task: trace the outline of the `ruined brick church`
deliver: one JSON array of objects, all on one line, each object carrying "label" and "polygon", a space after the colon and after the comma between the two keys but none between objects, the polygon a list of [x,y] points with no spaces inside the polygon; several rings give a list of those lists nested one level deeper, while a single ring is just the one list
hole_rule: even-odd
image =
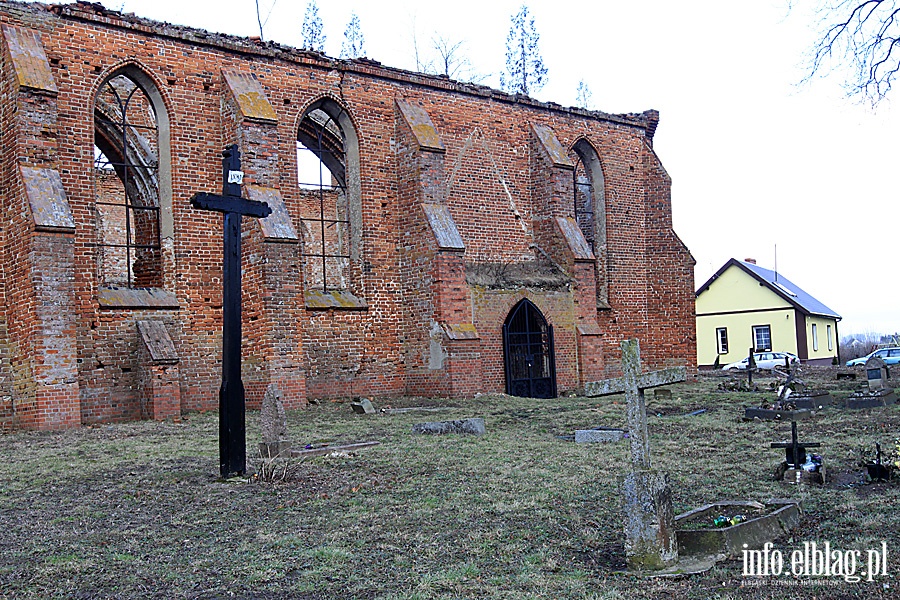
[{"label": "ruined brick church", "polygon": [[694,364],[693,258],[672,229],[669,177],[652,148],[658,113],[616,115],[570,108],[437,77],[385,67],[368,59],[340,61],[312,52],[140,19],[92,4],[42,5],[2,1],[0,67],[0,198],[0,428],[57,429],[104,421],[176,418],[184,412],[217,408],[221,364],[222,294],[222,217],[190,206],[192,194],[221,192],[223,148],[236,143],[242,155],[243,197],[268,203],[271,216],[243,220],[243,378],[250,407],[257,405],[270,382],[279,385],[288,409],[325,397],[468,396],[484,391],[547,398],[619,372],[619,341],[637,336],[646,367]]}]

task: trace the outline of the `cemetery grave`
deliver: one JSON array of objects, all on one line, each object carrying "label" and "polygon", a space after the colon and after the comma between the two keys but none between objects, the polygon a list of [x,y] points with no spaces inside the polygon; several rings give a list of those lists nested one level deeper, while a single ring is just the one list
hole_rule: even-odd
[{"label": "cemetery grave", "polygon": [[[886,366],[879,358],[873,358],[866,365],[866,381],[863,387],[856,386],[850,389],[842,400],[835,400],[830,391],[823,389],[809,390],[805,384],[797,378],[798,366],[791,369],[784,384],[777,386],[778,396],[774,401],[764,400],[759,407],[744,407],[744,421],[791,421],[791,439],[787,442],[772,442],[771,447],[785,450],[785,460],[778,465],[775,474],[775,479],[791,483],[825,483],[825,469],[821,455],[807,452],[807,448],[819,448],[820,442],[799,441],[797,421],[805,420],[830,407],[837,409],[862,409],[881,408],[893,404],[896,400]],[[891,472],[882,465],[880,457],[866,466],[870,481],[886,481]],[[829,369],[811,370],[810,373],[826,373],[833,376],[834,381],[852,383],[856,379],[847,377],[845,372]],[[776,370],[771,371],[776,378],[786,376]]]},{"label": "cemetery grave", "polygon": [[[798,408],[793,394],[788,395],[786,385],[781,388],[778,399],[773,403],[765,407],[744,407],[744,421],[791,422],[791,438],[789,442],[772,442],[769,447],[785,449],[785,460],[778,465],[775,475],[776,480],[792,483],[825,483],[825,470],[821,456],[807,452],[807,448],[817,448],[822,444],[818,442],[800,441],[797,422],[815,415],[815,410],[808,408]],[[810,396],[802,396],[803,401],[810,402]]]},{"label": "cemetery grave", "polygon": [[[681,514],[675,517],[679,552],[685,555],[696,554],[729,557],[738,557],[745,548],[755,549],[789,533],[801,522],[801,509],[798,501],[773,499],[765,502],[733,501],[715,502]],[[726,523],[718,523],[716,519],[723,519]]]},{"label": "cemetery grave", "polygon": [[778,465],[775,476],[776,480],[797,484],[801,482],[825,484],[825,469],[821,455],[806,452],[808,448],[817,448],[822,444],[818,442],[800,441],[797,429],[797,420],[791,420],[791,440],[787,442],[774,442],[770,444],[771,448],[785,449],[785,460]]},{"label": "cemetery grave", "polygon": [[868,481],[873,482],[884,482],[894,480],[898,468],[897,464],[900,460],[897,453],[900,452],[900,445],[895,442],[893,451],[884,452],[880,443],[876,442],[874,446],[874,454],[867,454],[863,452],[864,457],[861,463],[866,469]]},{"label": "cemetery grave", "polygon": [[897,399],[892,387],[888,369],[883,360],[877,357],[873,357],[865,364],[865,370],[867,386],[856,391],[847,398],[847,407],[853,409],[876,408],[894,404]]},{"label": "cemetery grave", "polygon": [[[626,403],[623,395],[534,400],[494,394],[472,399],[390,399],[392,410],[426,406],[440,413],[402,412],[356,415],[347,402],[325,402],[301,411],[286,411],[286,435],[295,450],[327,440],[333,446],[368,440],[381,442],[362,451],[300,458],[288,479],[270,484],[219,482],[216,413],[186,414],[181,423],[135,422],[53,433],[20,432],[0,437],[0,451],[9,458],[0,471],[0,542],[0,588],[12,597],[108,597],[133,589],[135,595],[173,597],[445,598],[494,598],[775,598],[744,587],[740,559],[727,559],[705,572],[682,579],[645,579],[627,570],[621,480],[632,461],[629,442],[598,444],[562,443],[554,436],[597,425],[627,426]],[[674,516],[735,498],[764,505],[771,497],[802,501],[803,511],[792,535],[776,538],[776,547],[786,552],[807,541],[830,542],[836,548],[862,548],[886,541],[890,548],[900,547],[900,486],[890,482],[861,485],[866,473],[857,450],[880,442],[886,454],[900,434],[900,406],[854,411],[825,409],[815,416],[815,439],[829,450],[829,480],[822,486],[787,486],[771,479],[772,427],[743,424],[738,416],[742,406],[759,401],[759,393],[718,392],[714,375],[668,386],[672,399],[659,399],[651,389],[646,398],[651,467],[667,475]],[[483,415],[487,435],[413,435],[411,426],[436,416],[442,421],[461,420]],[[815,588],[817,599],[892,598],[894,578],[876,582]],[[843,401],[861,382],[841,381],[824,372],[803,371],[804,380]],[[263,439],[259,411],[246,413],[249,447]],[[257,469],[260,459],[248,452],[248,472]],[[673,517],[676,532],[690,527]],[[710,407],[705,413],[687,417],[699,407]],[[745,511],[738,506],[712,513]]]}]

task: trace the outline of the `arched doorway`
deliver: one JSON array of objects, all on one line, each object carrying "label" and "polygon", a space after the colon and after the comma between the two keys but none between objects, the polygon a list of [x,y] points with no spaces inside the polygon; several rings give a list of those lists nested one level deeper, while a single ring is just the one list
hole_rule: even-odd
[{"label": "arched doorway", "polygon": [[552,325],[549,325],[539,309],[527,299],[522,299],[510,312],[504,324],[503,329],[506,382],[506,393],[517,396],[540,398],[556,398],[556,385],[555,362]]}]

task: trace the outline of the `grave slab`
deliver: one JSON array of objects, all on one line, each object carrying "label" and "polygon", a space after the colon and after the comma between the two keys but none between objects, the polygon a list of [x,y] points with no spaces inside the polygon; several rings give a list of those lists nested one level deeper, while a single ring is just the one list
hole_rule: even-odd
[{"label": "grave slab", "polygon": [[598,428],[600,429],[578,430],[575,431],[574,441],[577,443],[601,443],[622,441],[625,436],[625,430],[613,428]]},{"label": "grave slab", "polygon": [[331,446],[325,446],[318,448],[292,450],[290,454],[293,457],[309,457],[325,455],[335,452],[340,452],[353,451],[359,449],[381,445],[380,442],[374,441],[368,442],[359,442],[355,443]]},{"label": "grave slab", "polygon": [[744,420],[769,420],[796,421],[808,418],[814,413],[810,410],[806,409],[789,410],[773,409],[768,409],[753,407],[745,407]]},{"label": "grave slab", "polygon": [[826,392],[810,392],[812,393],[797,394],[791,395],[789,400],[799,409],[819,410],[834,405],[834,400],[830,393]]},{"label": "grave slab", "polygon": [[468,434],[481,435],[486,432],[484,421],[482,418],[470,418],[470,419],[435,422],[429,422],[414,424],[412,430],[414,434],[428,434],[432,435],[455,434]]},{"label": "grave slab", "polygon": [[824,485],[826,478],[826,470],[824,464],[819,466],[818,471],[808,471],[801,469],[792,468],[787,461],[783,461],[777,468],[775,475],[776,480],[794,484],[798,483]]},{"label": "grave slab", "polygon": [[848,397],[846,404],[848,409],[856,409],[879,408],[895,404],[898,401],[896,395],[892,389],[883,389],[873,393],[867,393],[863,392],[854,394]]}]

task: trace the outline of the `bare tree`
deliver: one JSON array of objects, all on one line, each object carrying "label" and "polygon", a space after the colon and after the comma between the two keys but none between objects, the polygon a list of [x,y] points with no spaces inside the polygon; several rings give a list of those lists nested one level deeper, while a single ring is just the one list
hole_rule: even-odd
[{"label": "bare tree", "polygon": [[474,83],[482,83],[489,75],[478,72],[475,68],[465,52],[466,41],[462,40],[454,40],[439,34],[432,36],[430,45],[426,45],[424,49],[419,45],[415,17],[411,20],[413,54],[416,71],[433,75],[444,75],[452,79]]},{"label": "bare tree", "polygon": [[432,37],[432,44],[438,55],[439,60],[438,67],[439,74],[445,75],[451,78],[455,78],[457,73],[462,67],[470,64],[467,58],[461,55],[461,49],[463,45],[463,41],[452,41],[442,36]]},{"label": "bare tree", "polygon": [[273,1],[266,15],[265,19],[262,18],[259,0],[255,0],[255,5],[257,20],[259,28],[260,36],[260,40],[264,40],[264,28],[271,14],[274,9],[277,0],[273,0]]},{"label": "bare tree", "polygon": [[809,73],[806,80],[842,65],[850,69],[845,83],[849,95],[865,98],[876,104],[889,93],[900,69],[900,10],[897,0],[823,0],[817,11],[819,26],[818,39],[810,55]]},{"label": "bare tree", "polygon": [[465,45],[464,40],[454,41],[439,35],[432,38],[432,47],[437,54],[435,70],[437,74],[444,75],[452,79],[476,83],[482,82],[487,76],[477,72],[464,51]]}]

